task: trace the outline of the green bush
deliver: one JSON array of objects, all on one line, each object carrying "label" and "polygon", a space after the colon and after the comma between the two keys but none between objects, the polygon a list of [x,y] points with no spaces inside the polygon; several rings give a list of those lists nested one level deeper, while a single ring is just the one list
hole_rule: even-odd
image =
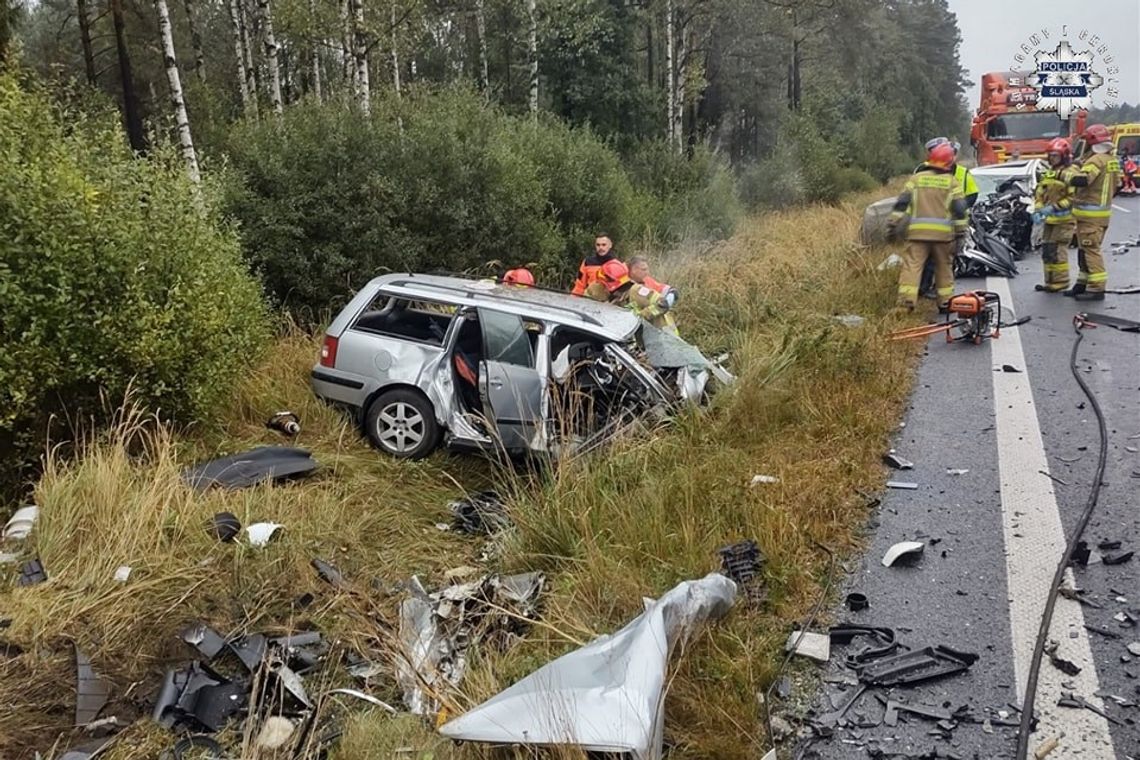
[{"label": "green bush", "polygon": [[177,155],[158,152],[149,160],[136,159],[126,146],[117,120],[60,108],[33,86],[21,86],[11,74],[0,76],[0,240],[0,334],[5,350],[0,356],[0,443],[8,486],[40,455],[46,435],[55,443],[70,432],[62,420],[102,421],[131,387],[136,401],[172,420],[188,422],[209,414],[267,337],[266,316],[257,281],[243,268],[236,234],[220,224],[209,209],[212,194],[208,187],[196,194]]},{"label": "green bush", "polygon": [[807,198],[798,162],[791,148],[781,144],[769,158],[750,164],[741,170],[738,182],[742,202],[751,210],[774,209],[801,203]]},{"label": "green bush", "polygon": [[486,105],[476,93],[455,89],[438,92],[405,92],[403,99],[381,96],[373,101],[371,117],[339,105],[296,104],[279,119],[236,126],[223,146],[241,181],[231,184],[226,210],[241,224],[247,255],[276,302],[307,323],[318,322],[370,279],[385,271],[461,271],[491,274],[509,266],[534,263],[541,282],[554,287],[568,286],[574,270],[600,228],[612,232],[620,251],[647,237],[674,239],[695,229],[717,236],[729,235],[739,210],[730,171],[703,151],[690,160],[659,151],[631,177],[618,154],[586,129],[570,127],[553,118],[518,118]]}]

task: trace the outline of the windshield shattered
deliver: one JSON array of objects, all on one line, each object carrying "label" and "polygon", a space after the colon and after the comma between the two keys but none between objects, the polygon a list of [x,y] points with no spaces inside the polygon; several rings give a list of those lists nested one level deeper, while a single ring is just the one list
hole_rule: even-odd
[{"label": "windshield shattered", "polygon": [[698,349],[680,338],[644,321],[638,334],[639,344],[645,353],[646,359],[654,368],[667,369],[683,367],[707,367],[710,363]]},{"label": "windshield shattered", "polygon": [[1041,112],[1039,113],[1013,114],[996,117],[991,120],[987,127],[987,137],[991,140],[1012,140],[1049,139],[1062,136],[1063,132],[1063,124],[1056,112]]}]

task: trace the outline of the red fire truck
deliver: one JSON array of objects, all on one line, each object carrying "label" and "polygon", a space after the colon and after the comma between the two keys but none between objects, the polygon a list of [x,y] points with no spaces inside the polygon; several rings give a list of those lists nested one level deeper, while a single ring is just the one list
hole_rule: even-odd
[{"label": "red fire truck", "polygon": [[1073,138],[1083,133],[1088,113],[1079,109],[1064,123],[1055,110],[1037,110],[1038,91],[1031,84],[1032,73],[1027,72],[1005,71],[982,74],[980,104],[972,121],[971,140],[979,167],[1019,159],[1044,158],[1048,141],[1060,136]]}]

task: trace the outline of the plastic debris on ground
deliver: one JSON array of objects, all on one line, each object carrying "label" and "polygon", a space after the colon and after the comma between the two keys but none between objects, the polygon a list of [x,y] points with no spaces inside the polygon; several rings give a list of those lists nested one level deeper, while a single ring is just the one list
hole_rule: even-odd
[{"label": "plastic debris on ground", "polygon": [[913,463],[905,459],[892,450],[883,456],[883,461],[889,466],[895,469],[902,470],[909,470],[914,468]]},{"label": "plastic debris on ground", "polygon": [[700,624],[724,616],[737,597],[734,582],[717,572],[698,580],[682,582],[656,600],[645,600],[645,611],[616,633],[602,636],[583,647],[554,660],[487,701],[440,727],[440,733],[450,739],[499,744],[544,745],[572,745],[587,751],[632,753],[639,760],[659,760],[663,755],[664,698],[670,652],[679,651]]},{"label": "plastic debris on ground", "polygon": [[29,505],[17,509],[7,523],[3,532],[3,538],[10,540],[23,540],[29,535],[38,517],[39,511],[38,506]]},{"label": "plastic debris on ground", "polygon": [[895,544],[888,549],[882,560],[882,565],[886,567],[891,567],[901,558],[905,556],[912,558],[916,557],[924,551],[925,545],[923,542],[915,541],[903,541]]},{"label": "plastic debris on ground", "polygon": [[826,634],[798,631],[790,633],[785,644],[785,651],[794,651],[798,655],[824,663],[828,662],[830,658],[830,636]]},{"label": "plastic debris on ground", "polygon": [[913,482],[897,481],[892,480],[886,483],[887,488],[902,490],[917,490],[918,484]]},{"label": "plastic debris on ground", "polygon": [[854,328],[862,326],[865,322],[865,318],[859,315],[851,314],[844,314],[842,315],[837,315],[832,317],[833,320],[849,328]]},{"label": "plastic debris on ground", "polygon": [[766,558],[753,539],[722,547],[718,551],[722,564],[722,573],[734,581],[738,589],[753,606],[762,604],[767,594],[760,575]]},{"label": "plastic debris on ground", "polygon": [[218,538],[221,542],[231,542],[239,535],[242,526],[238,518],[232,512],[218,512],[212,519],[210,529],[211,534]]},{"label": "plastic debris on ground", "polygon": [[271,522],[258,522],[250,525],[246,527],[245,531],[250,545],[256,547],[265,547],[272,539],[284,526],[280,524]]},{"label": "plastic debris on ground", "polygon": [[415,576],[407,584],[410,594],[400,605],[399,642],[404,654],[397,663],[397,680],[402,690],[404,703],[415,714],[434,715],[440,707],[439,700],[433,696],[459,684],[466,670],[467,652],[471,646],[482,643],[504,650],[526,631],[530,621],[538,618],[540,597],[545,585],[545,575],[533,572],[509,576],[487,575],[473,581],[450,586],[429,594]]},{"label": "plastic debris on ground", "polygon": [[754,486],[762,484],[774,484],[779,483],[779,478],[771,475],[757,474],[759,475],[754,475],[750,482],[750,486]]},{"label": "plastic debris on ground", "polygon": [[448,507],[453,516],[453,528],[458,531],[474,535],[491,535],[510,527],[512,523],[507,513],[505,504],[499,494],[491,490],[476,493],[464,498],[450,502]]},{"label": "plastic debris on ground", "polygon": [[97,675],[88,656],[75,646],[75,656],[77,676],[77,691],[75,717],[75,725],[80,726],[90,723],[96,719],[108,700],[111,692],[111,684]]},{"label": "plastic debris on ground", "polygon": [[282,446],[265,446],[203,463],[185,471],[182,477],[187,484],[196,490],[203,491],[215,486],[230,489],[246,488],[265,481],[278,482],[301,477],[309,474],[319,466],[306,449]]},{"label": "plastic debris on ground", "polygon": [[16,582],[17,586],[29,586],[38,584],[44,582],[48,579],[47,572],[38,558],[27,562],[21,567],[19,575]]}]

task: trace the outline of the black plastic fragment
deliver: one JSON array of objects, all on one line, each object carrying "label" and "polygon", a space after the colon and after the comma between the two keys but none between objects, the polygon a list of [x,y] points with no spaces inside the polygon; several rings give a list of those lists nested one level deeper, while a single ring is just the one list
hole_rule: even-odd
[{"label": "black plastic fragment", "polygon": [[848,594],[845,601],[849,610],[854,611],[859,611],[865,609],[869,606],[869,601],[866,595],[858,592],[853,592]]},{"label": "black plastic fragment", "polygon": [[454,517],[453,526],[457,531],[475,535],[484,534],[489,535],[509,527],[511,522],[501,497],[496,491],[488,490],[473,494],[465,498],[451,502],[449,507]]},{"label": "black plastic fragment", "polygon": [[344,582],[343,576],[335,566],[328,562],[320,558],[312,558],[310,564],[316,571],[321,579],[337,588],[343,586]]},{"label": "black plastic fragment", "polygon": [[309,451],[298,448],[282,446],[267,446],[209,461],[185,471],[182,477],[190,487],[202,491],[215,486],[232,489],[245,488],[266,480],[277,481],[307,475],[317,468],[318,464],[311,456]]},{"label": "black plastic fragment", "polygon": [[722,565],[721,573],[736,583],[744,593],[750,604],[755,605],[761,604],[767,596],[762,584],[761,571],[766,558],[754,540],[746,540],[718,549]]},{"label": "black plastic fragment", "polygon": [[230,717],[246,706],[248,688],[245,683],[226,682],[218,684],[204,686],[196,691],[191,712],[194,718],[204,728],[211,731],[220,731]]},{"label": "black plastic fragment", "polygon": [[41,583],[46,581],[48,577],[44,568],[40,560],[37,558],[27,562],[21,567],[19,576],[16,582],[18,586],[29,586]]},{"label": "black plastic fragment", "polygon": [[880,646],[876,648],[868,647],[859,652],[848,655],[846,659],[847,667],[857,670],[861,665],[875,659],[883,658],[894,653],[899,647],[895,632],[890,628],[851,624],[844,623],[833,627],[829,630],[830,643],[835,646],[846,646],[851,644],[856,637],[863,636],[869,637],[879,642]]},{"label": "black plastic fragment", "polygon": [[1011,365],[1007,364],[1003,364],[1000,371],[1007,373],[1020,373],[1023,371]]},{"label": "black plastic fragment", "polygon": [[1087,313],[1082,315],[1085,319],[1098,325],[1109,326],[1121,331],[1140,333],[1140,322],[1098,313]]},{"label": "black plastic fragment", "polygon": [[225,639],[208,625],[202,622],[198,622],[187,627],[180,635],[183,641],[192,646],[207,660],[212,660],[226,645]]},{"label": "black plastic fragment", "polygon": [[255,671],[264,659],[267,649],[267,638],[262,634],[256,633],[231,641],[228,645],[230,650],[241,662],[246,669],[251,672]]},{"label": "black plastic fragment", "polygon": [[1113,551],[1121,548],[1122,542],[1118,540],[1112,541],[1106,541],[1099,542],[1097,548],[1102,551]]},{"label": "black plastic fragment", "polygon": [[942,645],[938,645],[897,655],[889,658],[878,659],[859,665],[858,676],[862,682],[875,686],[885,686],[908,685],[937,679],[965,671],[979,658],[976,654],[961,652]]},{"label": "black plastic fragment", "polygon": [[237,516],[230,512],[220,512],[214,515],[211,523],[210,532],[222,542],[232,542],[240,532],[241,528],[241,524]]},{"label": "black plastic fragment", "polygon": [[1133,550],[1121,553],[1108,555],[1107,554],[1103,556],[1103,563],[1106,565],[1116,565],[1123,564],[1131,560],[1134,554]]},{"label": "black plastic fragment", "polygon": [[1072,553],[1072,562],[1081,566],[1087,566],[1089,560],[1091,555],[1091,551],[1087,542],[1082,540],[1078,542]]}]

